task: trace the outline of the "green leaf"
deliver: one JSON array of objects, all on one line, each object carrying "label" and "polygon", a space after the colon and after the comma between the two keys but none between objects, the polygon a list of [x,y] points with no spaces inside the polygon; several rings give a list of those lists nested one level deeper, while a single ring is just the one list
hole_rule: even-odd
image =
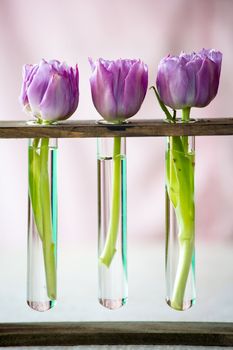
[{"label": "green leaf", "polygon": [[150,89],[154,89],[153,90],[156,96],[161,108],[164,112],[167,118],[167,120],[172,121],[170,122],[174,122],[174,120],[168,109],[160,98],[160,97],[155,87],[153,86],[151,86]]}]

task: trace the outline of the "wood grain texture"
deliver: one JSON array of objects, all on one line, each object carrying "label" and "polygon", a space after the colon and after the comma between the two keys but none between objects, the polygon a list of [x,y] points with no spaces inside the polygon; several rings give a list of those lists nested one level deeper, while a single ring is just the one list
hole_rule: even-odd
[{"label": "wood grain texture", "polygon": [[156,119],[130,120],[129,122],[122,125],[116,125],[102,124],[98,123],[94,120],[67,121],[52,125],[30,125],[23,121],[0,121],[0,138],[30,138],[39,137],[62,138],[81,138],[122,136],[129,137],[143,137],[166,136],[197,135],[197,136],[220,135],[233,135],[233,118],[216,118],[214,119],[196,119],[195,121],[187,123],[177,123],[175,124],[166,122],[163,120]]},{"label": "wood grain texture", "polygon": [[97,345],[184,345],[207,346],[233,346],[233,323],[202,323],[196,322],[192,323],[188,322],[125,322],[83,322],[81,323],[44,323],[0,324],[0,346],[52,346]]}]

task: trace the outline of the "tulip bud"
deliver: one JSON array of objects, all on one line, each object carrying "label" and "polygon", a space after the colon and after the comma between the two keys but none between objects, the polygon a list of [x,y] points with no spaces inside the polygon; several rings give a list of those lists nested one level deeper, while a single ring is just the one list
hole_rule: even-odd
[{"label": "tulip bud", "polygon": [[89,59],[92,70],[92,74],[90,79],[92,98],[95,107],[104,119],[110,122],[121,122],[137,113],[140,108],[146,94],[148,83],[148,67],[140,60],[135,60],[121,59],[114,61],[110,61],[99,59],[95,62]]},{"label": "tulip bud", "polygon": [[31,65],[25,65],[23,71],[23,83],[20,97],[20,101],[22,104],[32,115],[40,120],[53,121],[64,120],[70,117],[75,111],[78,105],[79,99],[79,74],[77,65],[73,68],[68,66],[64,63],[54,60],[47,62],[44,59],[39,64]]},{"label": "tulip bud", "polygon": [[181,52],[180,56],[168,56],[162,59],[159,64],[157,78],[156,82],[159,95],[164,104],[174,109],[181,109],[193,107],[204,107],[210,103],[216,95],[218,90],[222,59],[222,55],[220,52],[213,50],[206,50],[204,49],[198,53],[186,54]]}]

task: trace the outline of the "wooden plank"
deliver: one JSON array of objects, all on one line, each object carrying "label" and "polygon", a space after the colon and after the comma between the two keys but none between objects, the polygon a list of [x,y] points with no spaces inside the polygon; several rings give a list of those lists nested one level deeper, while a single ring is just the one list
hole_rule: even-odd
[{"label": "wooden plank", "polygon": [[98,123],[94,120],[89,120],[67,121],[52,125],[30,125],[23,121],[0,121],[0,138],[30,138],[39,137],[62,138],[79,138],[102,137],[111,137],[115,136],[136,137],[171,136],[192,135],[204,136],[213,135],[233,135],[233,118],[216,118],[214,119],[198,119],[189,123],[177,123],[175,124],[166,122],[163,120],[156,119],[130,120],[129,122],[122,125],[116,125],[102,124]]},{"label": "wooden plank", "polygon": [[184,345],[207,346],[233,346],[233,323],[176,322],[107,322],[83,322],[79,323],[16,323],[0,324],[0,346],[63,346],[86,345]]}]

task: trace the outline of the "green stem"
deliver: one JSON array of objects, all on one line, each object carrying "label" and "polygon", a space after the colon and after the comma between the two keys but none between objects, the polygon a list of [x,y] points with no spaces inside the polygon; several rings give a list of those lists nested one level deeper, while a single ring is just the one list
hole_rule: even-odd
[{"label": "green stem", "polygon": [[120,215],[120,199],[121,177],[121,137],[116,137],[114,138],[113,161],[113,171],[112,188],[111,205],[110,218],[106,242],[102,253],[99,259],[101,263],[102,263],[109,267],[116,251],[116,244],[118,232],[119,223]]},{"label": "green stem", "polygon": [[[166,170],[167,176],[166,178],[168,194],[174,208],[179,228],[178,238],[179,242],[179,256],[175,279],[171,301],[171,306],[178,310],[182,310],[183,306],[185,291],[191,265],[194,249],[194,217],[195,213],[194,198],[194,154],[188,148],[188,136],[184,136],[180,137],[170,137],[170,148],[166,157]],[[190,108],[183,110],[182,121],[189,121]]]},{"label": "green stem", "polygon": [[190,120],[190,112],[191,108],[189,107],[187,107],[183,109],[182,112],[182,121],[186,121],[186,122]]},{"label": "green stem", "polygon": [[178,263],[175,281],[173,289],[173,293],[171,301],[171,305],[174,309],[179,310],[183,310],[184,298],[185,291],[188,277],[191,265],[192,259],[193,254],[194,244],[193,240],[185,240],[180,242],[179,260]]},{"label": "green stem", "polygon": [[[182,109],[182,121],[184,122],[188,122],[190,118],[190,107],[189,107]],[[185,153],[186,152],[188,152],[188,136],[183,136],[182,139]]]},{"label": "green stem", "polygon": [[33,142],[32,146],[29,147],[29,194],[31,202],[33,213],[34,218],[38,233],[42,241],[43,237],[42,216],[42,211],[40,197],[40,155],[37,153],[40,140],[39,138],[35,138]]},{"label": "green stem", "polygon": [[56,300],[56,258],[55,245],[53,241],[52,234],[52,223],[51,208],[50,191],[49,180],[48,167],[49,145],[49,139],[44,137],[41,141],[40,166],[40,196],[42,207],[43,236],[42,242],[43,246],[44,259],[46,278],[47,292],[49,299]]}]

